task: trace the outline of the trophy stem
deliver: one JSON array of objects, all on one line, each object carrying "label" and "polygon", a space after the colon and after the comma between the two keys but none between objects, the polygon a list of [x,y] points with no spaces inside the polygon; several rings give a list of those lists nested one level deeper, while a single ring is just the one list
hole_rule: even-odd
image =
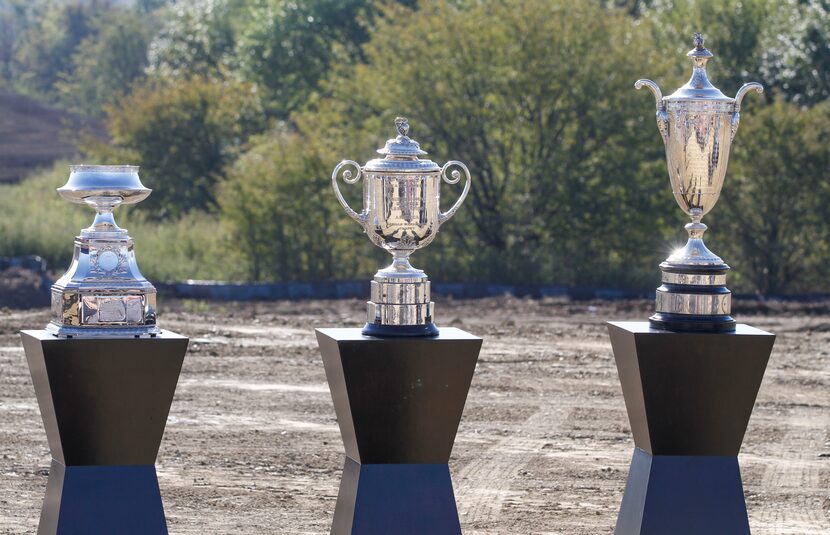
[{"label": "trophy stem", "polygon": [[393,257],[392,263],[385,268],[379,270],[377,276],[394,276],[415,277],[422,276],[426,278],[423,271],[412,266],[410,262],[409,257],[412,251],[404,251],[397,250],[392,251]]},{"label": "trophy stem", "polygon": [[90,197],[83,200],[85,203],[93,207],[96,211],[96,215],[91,226],[82,230],[82,235],[86,236],[103,233],[115,233],[122,234],[126,232],[115,223],[113,210],[122,203],[122,197]]},{"label": "trophy stem", "polygon": [[700,209],[693,209],[691,218],[693,222],[688,224],[683,227],[687,230],[690,239],[702,239],[705,232],[709,227],[701,222],[702,216]]}]

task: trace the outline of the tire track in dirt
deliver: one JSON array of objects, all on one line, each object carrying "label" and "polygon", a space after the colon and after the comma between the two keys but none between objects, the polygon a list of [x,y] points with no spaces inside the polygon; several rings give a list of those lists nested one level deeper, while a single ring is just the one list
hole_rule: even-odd
[{"label": "tire track in dirt", "polygon": [[[507,435],[496,442],[457,472],[456,480],[462,480],[467,483],[456,487],[456,500],[463,526],[476,526],[497,525],[503,507],[510,498],[523,493],[514,489],[512,483],[520,477],[520,471],[544,454],[543,447],[550,439],[536,435],[541,432],[548,434],[560,427],[570,414],[570,410],[555,409],[552,403],[546,403],[533,414]],[[484,529],[468,528],[463,531],[468,535],[491,535],[497,532]]]},{"label": "tire track in dirt", "polygon": [[824,413],[810,418],[803,414],[792,415],[787,422],[788,429],[782,441],[789,451],[777,459],[764,459],[765,468],[760,485],[762,492],[776,495],[775,499],[764,501],[763,505],[750,512],[750,524],[760,533],[771,535],[827,535],[830,531],[830,512],[826,509],[830,499],[830,490],[822,484],[824,473],[829,469],[827,460],[818,456],[823,450],[830,423],[830,416]]}]

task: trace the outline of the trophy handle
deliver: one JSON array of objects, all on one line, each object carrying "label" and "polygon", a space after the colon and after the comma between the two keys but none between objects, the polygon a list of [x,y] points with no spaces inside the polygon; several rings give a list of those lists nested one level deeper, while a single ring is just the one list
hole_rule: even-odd
[{"label": "trophy handle", "polygon": [[651,80],[645,79],[640,79],[635,82],[634,87],[638,90],[645,86],[653,93],[655,97],[657,110],[656,115],[656,119],[659,130],[665,144],[668,140],[668,117],[663,100],[662,93],[658,85]]},{"label": "trophy handle", "polygon": [[446,171],[452,166],[458,166],[464,171],[466,178],[464,188],[460,196],[452,207],[446,212],[439,212],[438,221],[440,226],[454,215],[465,199],[469,191],[471,183],[471,175],[466,165],[459,161],[447,161],[441,170],[441,175],[444,181],[450,184],[457,184],[461,177],[459,170],[453,170],[450,175],[452,178],[447,177]]},{"label": "trophy handle", "polygon": [[751,91],[755,91],[760,94],[762,94],[764,90],[762,85],[755,82],[744,84],[738,91],[735,98],[734,111],[731,123],[731,139],[733,139],[738,129],[740,121],[740,106],[745,95]]},{"label": "trophy handle", "polygon": [[343,180],[348,184],[354,184],[359,181],[362,175],[362,170],[359,164],[350,160],[342,160],[335,168],[332,174],[332,185],[336,195],[337,199],[343,207],[348,215],[362,226],[367,222],[367,216],[365,212],[358,213],[351,208],[345,200],[340,191],[337,182],[338,175],[341,169],[346,166],[353,166],[357,171],[356,175],[352,178],[352,170],[346,169],[343,173]]}]

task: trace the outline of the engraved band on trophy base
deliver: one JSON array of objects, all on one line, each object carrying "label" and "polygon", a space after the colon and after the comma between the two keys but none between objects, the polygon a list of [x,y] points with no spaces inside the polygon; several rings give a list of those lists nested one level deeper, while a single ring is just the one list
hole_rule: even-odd
[{"label": "engraved band on trophy base", "polygon": [[412,268],[400,275],[382,270],[377,273],[371,283],[371,297],[367,304],[367,322],[364,328],[364,334],[376,336],[387,335],[390,330],[387,326],[393,326],[392,331],[397,335],[428,336],[437,335],[438,331],[433,322],[433,313],[434,305],[430,297],[430,282],[424,273]]},{"label": "engraved band on trophy base", "polygon": [[718,266],[701,266],[695,270],[680,268],[664,263],[660,265],[662,272],[662,284],[656,291],[656,313],[649,318],[653,327],[670,330],[701,331],[730,331],[735,329],[736,322],[731,315],[731,292],[726,286],[726,273],[730,268],[725,264]]}]

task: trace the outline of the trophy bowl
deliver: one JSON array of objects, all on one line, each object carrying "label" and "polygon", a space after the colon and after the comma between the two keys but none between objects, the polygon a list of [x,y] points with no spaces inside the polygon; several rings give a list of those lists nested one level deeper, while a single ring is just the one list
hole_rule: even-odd
[{"label": "trophy bowl", "polygon": [[[371,160],[362,166],[351,160],[344,160],[337,165],[332,174],[332,184],[337,198],[349,216],[361,225],[372,243],[390,252],[394,259],[389,266],[377,272],[372,283],[372,298],[367,304],[369,320],[363,334],[397,336],[413,336],[436,335],[438,331],[432,321],[433,304],[430,300],[429,280],[423,271],[415,268],[409,262],[409,255],[433,241],[441,225],[453,216],[468,194],[470,186],[470,175],[466,165],[457,161],[449,161],[442,167],[430,160],[418,158],[426,154],[417,143],[408,136],[409,126],[407,119],[399,117],[395,122],[398,135],[387,141],[385,147],[377,151],[385,157]],[[454,167],[460,168],[467,177],[464,188],[456,203],[446,212],[440,211],[440,184],[442,179],[449,184],[457,184],[461,177],[460,169],[453,169],[448,176],[447,172]],[[354,184],[363,177],[363,208],[359,214],[350,207],[343,197],[337,184],[340,173],[347,184]]]},{"label": "trophy bowl", "polygon": [[669,173],[674,197],[684,212],[691,217],[698,212],[701,218],[714,207],[720,195],[726,172],[732,136],[731,126],[733,109],[732,102],[714,103],[705,107],[697,106],[691,109],[690,103],[675,102],[667,102],[668,126],[669,133],[665,147]]},{"label": "trophy bowl", "polygon": [[130,165],[71,165],[70,170],[70,177],[66,184],[57,190],[62,197],[72,202],[81,204],[88,203],[87,199],[99,197],[117,197],[121,199],[120,204],[135,204],[147,198],[152,190],[145,187],[140,181],[138,173],[139,167]]}]

